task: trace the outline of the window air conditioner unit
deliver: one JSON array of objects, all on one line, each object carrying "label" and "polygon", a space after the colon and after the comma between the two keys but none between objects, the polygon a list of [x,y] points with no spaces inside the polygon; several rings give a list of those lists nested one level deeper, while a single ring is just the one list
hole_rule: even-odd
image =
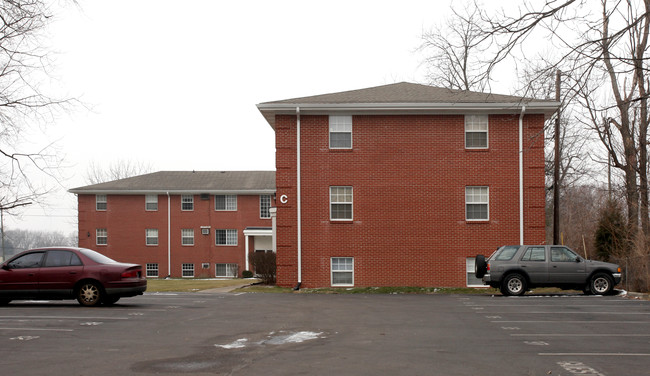
[{"label": "window air conditioner unit", "polygon": [[210,227],[208,226],[201,226],[201,234],[204,235],[209,235],[210,233]]},{"label": "window air conditioner unit", "polygon": [[209,200],[209,194],[205,193],[204,193],[200,195],[200,199],[203,200]]},{"label": "window air conditioner unit", "polygon": [[210,264],[208,263],[202,263],[202,268],[205,269],[209,269]]}]

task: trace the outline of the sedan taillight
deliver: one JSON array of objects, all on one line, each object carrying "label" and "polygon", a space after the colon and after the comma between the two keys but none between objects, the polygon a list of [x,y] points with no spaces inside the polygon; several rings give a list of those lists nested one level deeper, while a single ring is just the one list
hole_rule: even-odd
[{"label": "sedan taillight", "polygon": [[121,274],[121,278],[138,278],[139,276],[139,272],[136,270],[128,270],[130,271],[126,271]]}]

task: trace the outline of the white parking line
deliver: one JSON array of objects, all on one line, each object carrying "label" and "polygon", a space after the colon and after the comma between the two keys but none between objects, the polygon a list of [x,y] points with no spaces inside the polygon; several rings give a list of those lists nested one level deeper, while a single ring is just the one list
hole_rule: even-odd
[{"label": "white parking line", "polygon": [[0,327],[0,330],[8,330],[29,331],[45,331],[66,332],[71,332],[75,330],[71,329],[64,329],[40,328],[16,328]]},{"label": "white parking line", "polygon": [[581,320],[583,321],[577,320],[545,320],[547,321],[539,320],[530,320],[526,321],[518,320],[508,320],[506,321],[490,321],[493,323],[575,323],[606,324],[650,324],[650,321],[603,321]]},{"label": "white parking line", "polygon": [[22,319],[20,320],[26,319],[31,320],[48,319],[71,320],[128,320],[128,317],[90,317],[68,316],[0,316],[0,320],[7,319]]},{"label": "white parking line", "polygon": [[650,357],[650,353],[538,353],[539,356],[639,356],[644,357],[646,356]]},{"label": "white parking line", "polygon": [[517,337],[528,337],[532,336],[543,337],[650,337],[650,334],[572,334],[550,333],[537,333],[525,334],[517,333],[515,334],[510,334],[510,336]]},{"label": "white parking line", "polygon": [[[575,315],[584,314],[619,315],[650,315],[650,312],[596,312],[586,311],[584,312],[562,312],[561,315]],[[493,314],[513,314],[511,315],[518,314],[551,314],[556,315],[559,313],[556,311],[533,311],[531,312],[523,312],[519,313],[505,312],[490,312]],[[482,313],[481,311],[477,313]]]}]

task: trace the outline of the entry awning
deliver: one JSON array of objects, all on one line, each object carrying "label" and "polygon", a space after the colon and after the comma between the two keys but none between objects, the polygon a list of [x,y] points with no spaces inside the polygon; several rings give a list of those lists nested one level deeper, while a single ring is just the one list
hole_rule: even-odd
[{"label": "entry awning", "polygon": [[270,227],[246,227],[243,232],[245,236],[272,236],[272,228]]}]

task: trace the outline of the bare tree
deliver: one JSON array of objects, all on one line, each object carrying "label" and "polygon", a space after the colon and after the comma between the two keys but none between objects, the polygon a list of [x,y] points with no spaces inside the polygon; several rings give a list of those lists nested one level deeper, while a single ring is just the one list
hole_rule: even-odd
[{"label": "bare tree", "polygon": [[[537,74],[541,79],[560,68],[563,73],[563,87],[566,91],[565,104],[578,106],[573,116],[594,131],[616,168],[623,172],[628,222],[631,236],[638,232],[648,233],[650,222],[648,214],[647,150],[648,112],[647,104],[648,68],[647,56],[650,19],[650,0],[589,1],[585,0],[547,0],[543,1],[524,1],[521,6],[493,12],[481,11],[469,12],[479,16],[478,20],[465,19],[480,27],[481,32],[472,46],[477,51],[486,50],[488,55],[482,69],[491,73],[496,65],[508,62],[520,64],[545,66]],[[541,55],[529,51],[543,43],[554,52]],[[474,8],[483,9],[474,3]]]},{"label": "bare tree", "polygon": [[73,100],[56,98],[47,94],[42,84],[48,77],[50,64],[47,50],[43,48],[43,34],[52,18],[48,3],[41,0],[5,0],[0,3],[0,210],[11,214],[12,210],[36,201],[49,192],[42,182],[45,178],[57,178],[61,160],[53,144],[38,147],[32,150],[33,146],[26,146],[24,140],[26,131],[43,127],[52,122],[57,112],[71,104]]},{"label": "bare tree", "polygon": [[69,235],[66,235],[60,232],[37,231],[25,230],[8,230],[4,236],[5,238],[5,244],[0,255],[7,258],[14,254],[30,249],[39,247],[58,246],[77,246],[77,234],[73,233]]},{"label": "bare tree", "polygon": [[108,167],[104,169],[97,165],[95,162],[91,162],[86,173],[86,180],[88,184],[96,184],[104,182],[122,179],[129,177],[152,172],[153,169],[151,163],[141,162],[136,162],[128,160],[119,160],[110,163]]},{"label": "bare tree", "polygon": [[486,59],[486,55],[492,46],[488,37],[483,33],[483,29],[486,25],[482,22],[479,7],[467,7],[462,12],[453,9],[454,17],[446,20],[444,24],[437,26],[422,35],[423,42],[419,49],[427,54],[425,63],[429,68],[428,77],[430,84],[451,89],[484,91],[490,83],[493,65]]}]

